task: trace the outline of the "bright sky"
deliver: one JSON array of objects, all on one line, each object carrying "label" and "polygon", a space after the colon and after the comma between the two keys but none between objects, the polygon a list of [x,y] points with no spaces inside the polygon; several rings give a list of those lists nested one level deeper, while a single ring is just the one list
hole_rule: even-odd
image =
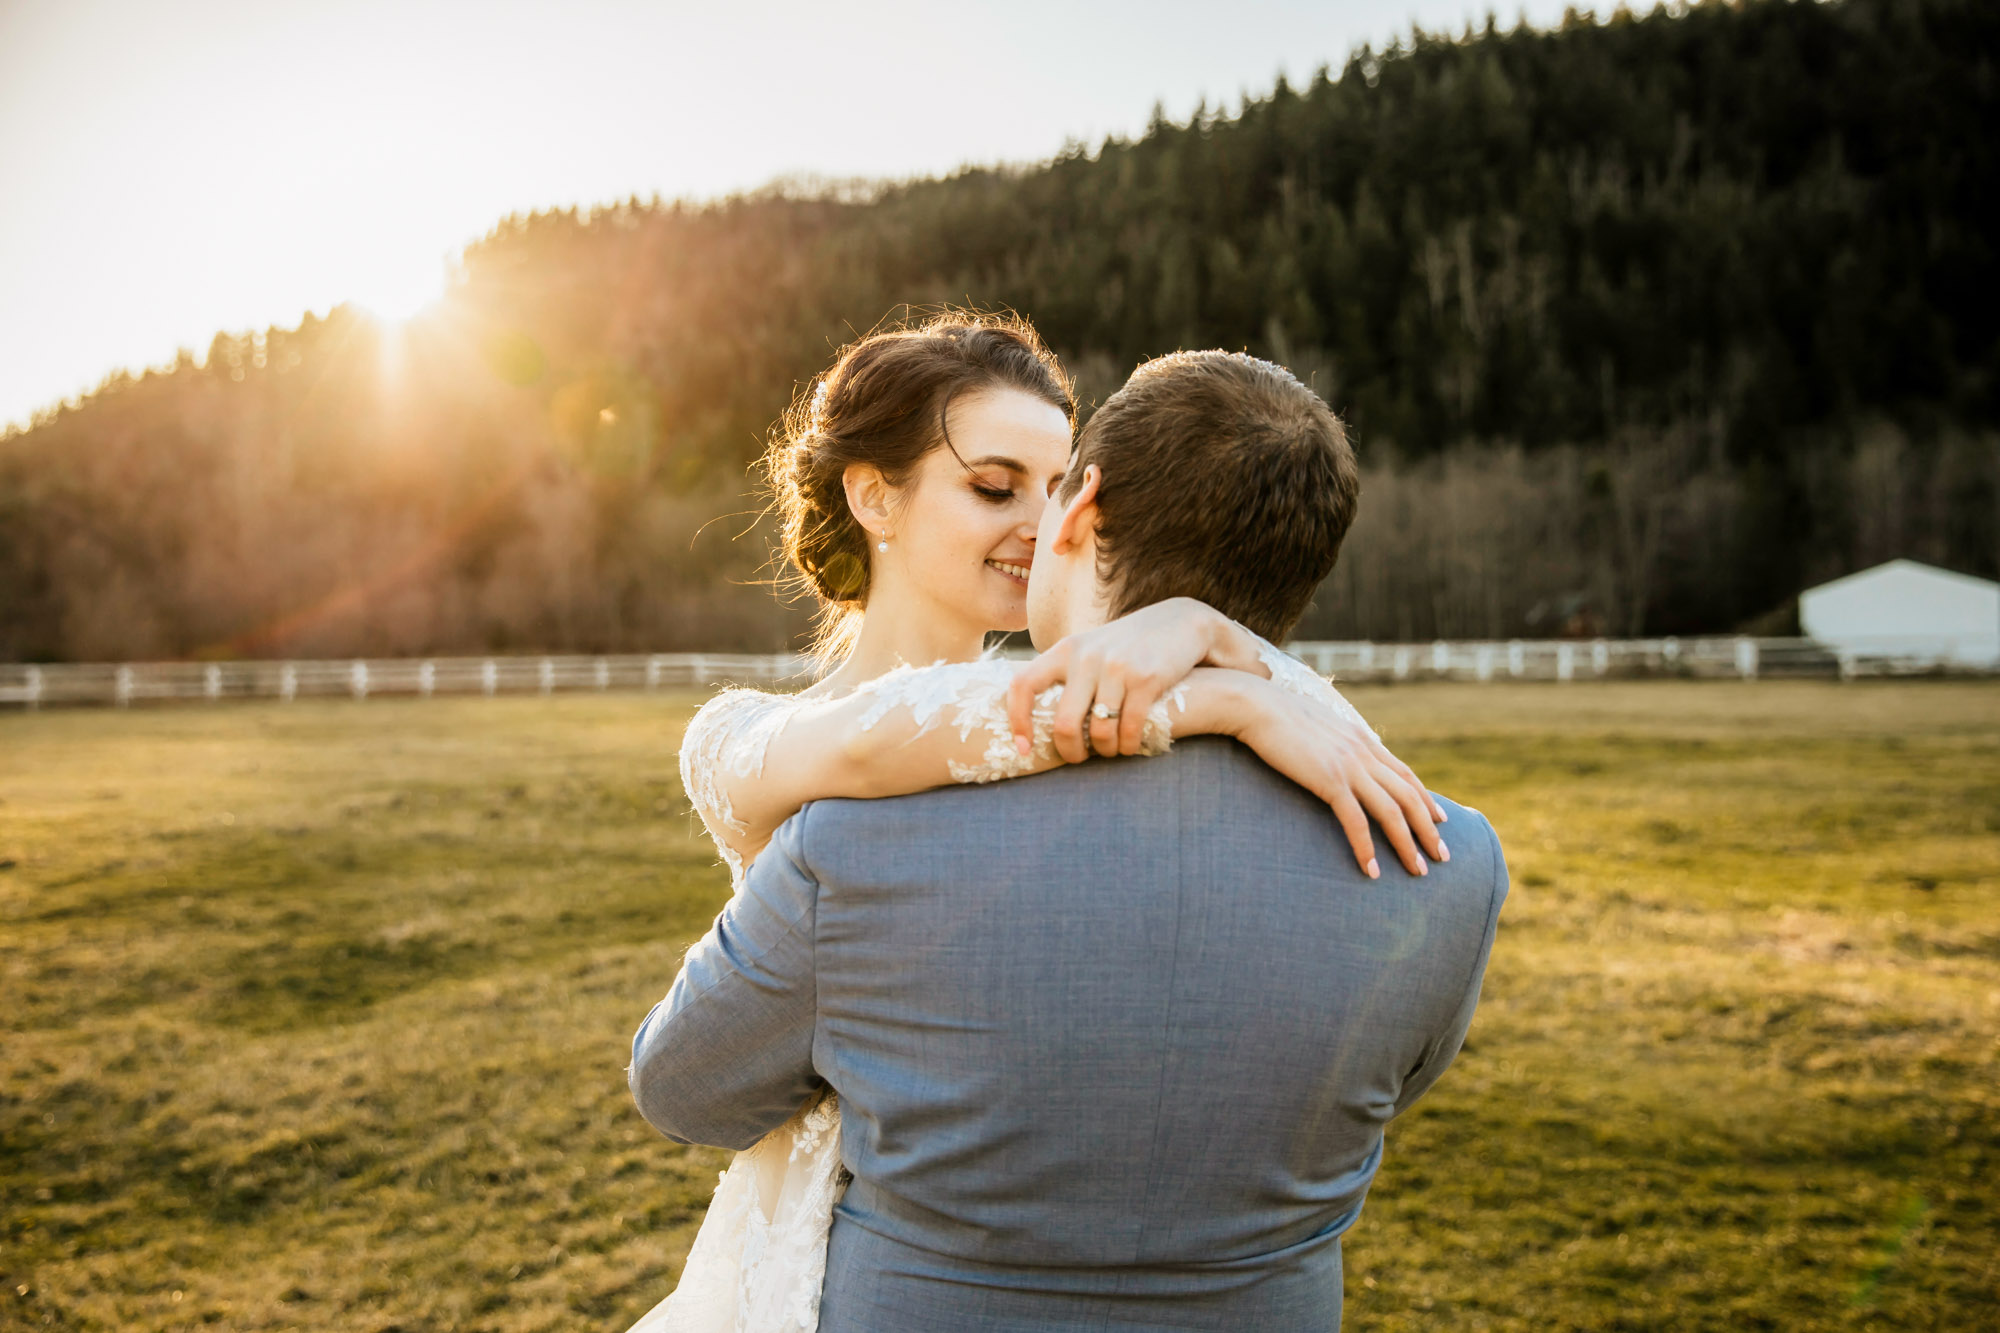
[{"label": "bright sky", "polygon": [[[1074,139],[1141,133],[1156,100],[1173,116],[1268,89],[1281,69],[1299,83],[1365,41],[1382,46],[1416,22],[1432,31],[1484,20],[1483,0],[1068,0],[725,3],[464,0],[460,3],[0,0],[0,426],[89,388],[113,370],[169,362],[180,345],[202,356],[213,333],[288,324],[347,299],[406,314],[439,290],[447,258],[508,212],[651,195],[713,197],[789,174],[896,177],[945,172],[963,164],[1046,159]],[[1562,0],[1530,0],[1502,17],[1557,22]]]}]

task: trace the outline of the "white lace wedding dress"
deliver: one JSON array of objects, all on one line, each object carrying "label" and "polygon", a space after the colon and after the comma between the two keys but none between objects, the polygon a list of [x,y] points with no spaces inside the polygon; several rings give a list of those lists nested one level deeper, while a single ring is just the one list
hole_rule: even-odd
[{"label": "white lace wedding dress", "polygon": [[[630,1333],[815,1333],[833,1210],[844,1187],[837,1098],[830,1090],[800,1108],[789,1121],[734,1158],[720,1180],[674,1293],[635,1324]],[[1017,751],[1006,709],[1006,692],[1016,666],[1001,659],[899,668],[855,691],[874,700],[859,721],[864,731],[899,713],[920,734],[938,725],[952,726],[964,741],[981,734],[987,744],[977,761],[949,764],[954,782],[981,783],[1019,775],[1052,758],[1051,724],[1056,688],[1037,699],[1032,755]],[[690,721],[679,756],[684,787],[740,890],[746,868],[722,832],[747,833],[732,811],[721,779],[760,776],[769,744],[805,697],[731,688],[712,698]],[[1259,653],[1275,681],[1289,691],[1323,702],[1358,723],[1360,717],[1330,683],[1298,660],[1264,643]],[[1171,693],[1150,711],[1143,740],[1146,754],[1160,754],[1171,746],[1170,708],[1179,698]]]}]

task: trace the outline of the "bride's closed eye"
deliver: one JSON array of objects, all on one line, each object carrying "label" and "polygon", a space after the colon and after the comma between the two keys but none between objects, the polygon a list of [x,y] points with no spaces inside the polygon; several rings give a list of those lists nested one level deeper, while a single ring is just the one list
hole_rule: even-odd
[{"label": "bride's closed eye", "polygon": [[1015,493],[1011,487],[996,487],[980,482],[973,482],[972,487],[973,491],[984,500],[997,504],[1005,503],[1014,499]]}]

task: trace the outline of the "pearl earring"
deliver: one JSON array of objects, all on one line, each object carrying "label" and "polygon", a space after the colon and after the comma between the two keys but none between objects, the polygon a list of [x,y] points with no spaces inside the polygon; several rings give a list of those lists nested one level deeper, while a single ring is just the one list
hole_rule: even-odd
[{"label": "pearl earring", "polygon": [[885,532],[877,545],[878,552],[887,553],[889,549],[889,535]]}]

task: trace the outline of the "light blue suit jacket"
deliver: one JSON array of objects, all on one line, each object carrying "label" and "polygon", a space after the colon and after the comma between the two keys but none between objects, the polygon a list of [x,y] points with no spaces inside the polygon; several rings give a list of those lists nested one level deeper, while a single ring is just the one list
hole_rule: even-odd
[{"label": "light blue suit jacket", "polygon": [[1481,815],[1446,802],[1453,860],[1413,879],[1384,854],[1382,880],[1364,878],[1327,809],[1231,741],[1186,741],[1165,758],[1105,761],[981,788],[952,788],[886,801],[819,801],[785,824],[635,1038],[630,1082],[645,1118],[674,1140],[743,1148],[784,1121],[824,1080],[841,1095],[843,1159],[855,1177],[836,1216],[821,1315],[823,1333],[1107,1328],[1330,1329],[1340,1324],[1340,1235],[1354,1223],[1381,1158],[1384,1125],[1426,1090],[1456,1055],[1472,1017],[1507,881],[1498,841]]}]

